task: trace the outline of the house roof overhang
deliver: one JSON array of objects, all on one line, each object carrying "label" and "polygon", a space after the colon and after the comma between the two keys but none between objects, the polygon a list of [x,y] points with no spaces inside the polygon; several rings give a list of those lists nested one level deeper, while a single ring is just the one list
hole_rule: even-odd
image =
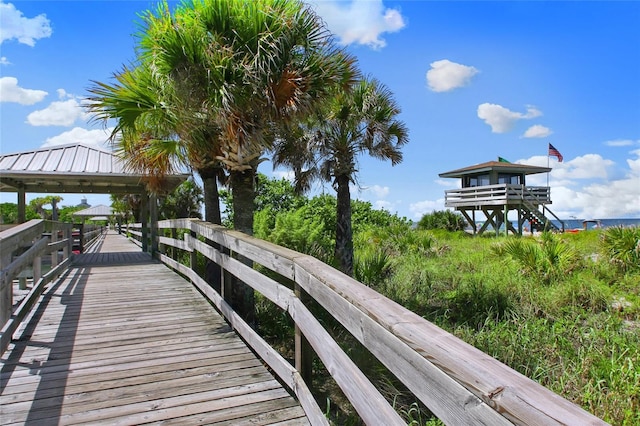
[{"label": "house roof overhang", "polygon": [[488,173],[492,171],[498,171],[499,173],[520,174],[526,174],[524,175],[550,172],[552,168],[513,163],[508,163],[495,161],[491,161],[438,174],[440,178],[460,178],[471,175],[478,175]]}]

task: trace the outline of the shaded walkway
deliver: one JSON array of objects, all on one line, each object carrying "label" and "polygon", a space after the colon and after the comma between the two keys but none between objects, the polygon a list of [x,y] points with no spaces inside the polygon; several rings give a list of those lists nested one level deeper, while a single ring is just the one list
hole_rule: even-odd
[{"label": "shaded walkway", "polygon": [[18,339],[2,357],[0,379],[0,424],[137,424],[161,421],[165,423],[269,424],[278,422],[307,423],[302,410],[230,328],[218,313],[180,277],[144,253],[122,236],[110,233],[89,252],[79,256],[63,278],[49,286],[37,307],[15,335]]}]

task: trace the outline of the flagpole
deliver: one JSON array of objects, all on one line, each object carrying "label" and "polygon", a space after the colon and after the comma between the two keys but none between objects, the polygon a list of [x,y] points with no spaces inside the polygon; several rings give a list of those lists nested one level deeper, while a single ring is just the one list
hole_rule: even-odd
[{"label": "flagpole", "polygon": [[[550,159],[549,148],[549,144],[548,142],[547,153],[547,169],[550,169]],[[547,191],[549,191],[549,199],[550,197],[550,188],[549,184],[550,174],[550,170],[548,170],[547,173]],[[546,204],[543,204],[543,214],[546,218]]]},{"label": "flagpole", "polygon": [[[549,170],[550,166],[550,160],[549,149],[547,149],[547,167]],[[549,187],[549,178],[550,172],[548,169],[547,174],[547,187]]]}]

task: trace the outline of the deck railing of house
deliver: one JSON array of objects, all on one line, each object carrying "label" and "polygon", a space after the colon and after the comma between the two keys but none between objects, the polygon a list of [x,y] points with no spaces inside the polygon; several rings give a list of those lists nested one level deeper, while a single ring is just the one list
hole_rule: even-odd
[{"label": "deck railing of house", "polygon": [[[232,326],[297,396],[313,424],[328,424],[302,377],[309,377],[310,346],[366,424],[375,425],[405,424],[391,405],[326,330],[309,308],[309,301],[316,301],[412,392],[423,403],[446,424],[577,424],[605,424],[601,420],[577,406],[371,289],[314,258],[219,226],[192,219],[160,221],[159,251],[157,258],[190,280],[227,319]],[[225,274],[230,274],[243,281],[287,313],[295,323],[295,364],[288,362],[243,321],[229,304],[227,286],[230,280],[224,281]],[[224,272],[221,295],[193,270],[199,253],[219,265]],[[271,271],[268,276],[237,258],[247,259]],[[177,262],[173,247],[190,254],[182,256],[189,265]],[[139,225],[129,228],[130,235],[138,237],[142,235]],[[171,246],[172,257],[162,252]],[[165,234],[178,235],[178,239],[161,235]],[[273,272],[282,278],[273,278]]]},{"label": "deck railing of house", "polygon": [[549,187],[528,186],[512,184],[497,184],[483,186],[453,189],[445,191],[445,206],[450,207],[476,206],[490,205],[517,204],[523,201],[536,205],[543,205],[551,203]]}]

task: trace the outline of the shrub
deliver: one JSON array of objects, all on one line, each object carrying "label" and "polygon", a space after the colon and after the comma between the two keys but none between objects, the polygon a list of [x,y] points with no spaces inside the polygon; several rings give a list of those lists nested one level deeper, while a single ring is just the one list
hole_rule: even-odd
[{"label": "shrub", "polygon": [[601,246],[604,253],[610,261],[619,267],[624,270],[632,270],[640,268],[640,227],[632,227],[628,228],[620,227],[612,227],[605,230],[602,236]]},{"label": "shrub", "polygon": [[493,251],[496,255],[508,258],[518,263],[524,275],[536,277],[547,284],[571,273],[578,265],[578,256],[575,250],[567,243],[551,233],[543,233],[539,240],[533,238],[509,237],[504,241],[491,246]]},{"label": "shrub", "polygon": [[355,255],[354,264],[354,278],[359,281],[370,286],[375,286],[383,282],[391,274],[391,258],[385,251],[379,248],[373,247],[372,248],[358,251]]},{"label": "shrub", "polygon": [[443,211],[435,211],[430,214],[425,214],[418,223],[418,229],[430,230],[431,229],[444,229],[448,231],[458,231],[463,230],[466,226],[466,221],[461,215],[448,210]]},{"label": "shrub", "polygon": [[455,290],[450,295],[449,300],[450,318],[458,323],[467,324],[471,327],[476,328],[480,328],[485,322],[490,321],[500,320],[506,317],[512,308],[512,303],[510,299],[509,293],[503,290],[491,282],[491,277],[480,276],[473,276],[466,280]]}]

